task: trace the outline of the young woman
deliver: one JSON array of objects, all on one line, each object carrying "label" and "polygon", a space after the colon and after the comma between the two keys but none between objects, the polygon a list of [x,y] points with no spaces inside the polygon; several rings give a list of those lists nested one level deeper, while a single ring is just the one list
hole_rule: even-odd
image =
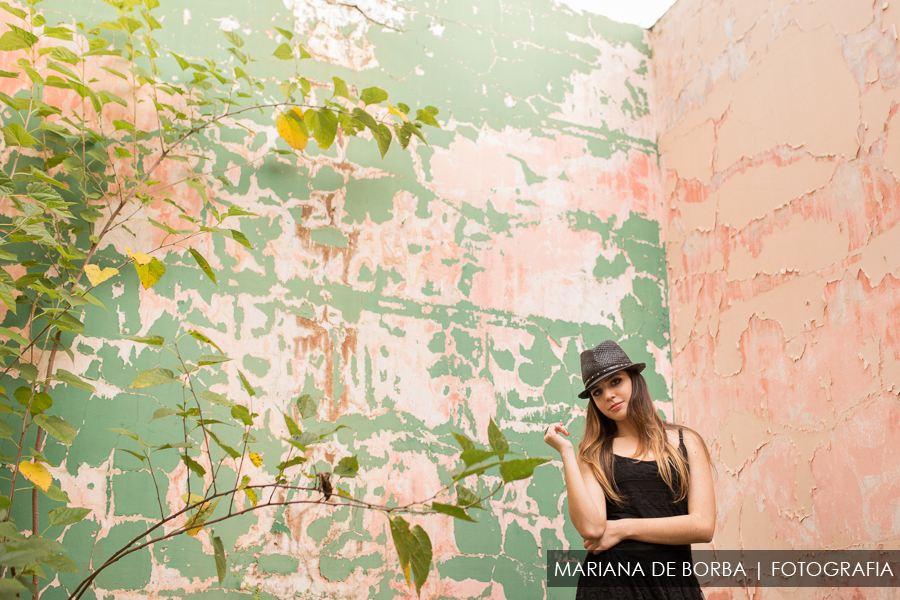
[{"label": "young woman", "polygon": [[[585,432],[576,454],[563,423],[550,425],[544,441],[560,453],[564,468],[570,518],[589,552],[575,599],[611,598],[638,599],[703,599],[696,577],[682,578],[682,562],[692,562],[690,544],[711,541],[715,525],[715,502],[709,455],[703,440],[695,431],[663,422],[652,402],[642,374],[645,363],[633,363],[615,342],[607,341],[581,354],[582,374],[586,389],[578,397],[588,399]],[[652,578],[651,563],[676,563],[677,577]],[[646,577],[609,577],[610,573],[634,568],[637,563]]]}]

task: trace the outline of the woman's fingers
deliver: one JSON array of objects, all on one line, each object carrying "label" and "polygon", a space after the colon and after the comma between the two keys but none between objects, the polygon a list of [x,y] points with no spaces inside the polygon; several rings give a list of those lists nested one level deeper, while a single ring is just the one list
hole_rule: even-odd
[{"label": "woman's fingers", "polygon": [[557,433],[561,433],[568,437],[570,434],[566,429],[564,424],[560,422],[560,423],[551,424],[548,428],[546,434],[548,435],[552,432]]}]

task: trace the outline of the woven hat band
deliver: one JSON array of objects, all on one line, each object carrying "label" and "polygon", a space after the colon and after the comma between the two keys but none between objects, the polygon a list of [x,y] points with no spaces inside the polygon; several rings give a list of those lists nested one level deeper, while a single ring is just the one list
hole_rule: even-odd
[{"label": "woven hat band", "polygon": [[597,373],[588,380],[585,384],[585,388],[587,389],[591,387],[598,381],[604,378],[607,373],[613,372],[621,369],[622,368],[630,366],[633,363],[627,362],[609,366],[601,372]]}]

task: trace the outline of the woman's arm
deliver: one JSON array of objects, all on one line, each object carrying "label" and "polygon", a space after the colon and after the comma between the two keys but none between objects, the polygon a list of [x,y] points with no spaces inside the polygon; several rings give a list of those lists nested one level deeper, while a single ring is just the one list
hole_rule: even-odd
[{"label": "woman's arm", "polygon": [[715,501],[711,469],[702,440],[696,434],[686,431],[685,439],[691,475],[691,485],[688,494],[688,515],[659,518],[635,519],[625,519],[609,521],[601,538],[586,538],[584,547],[597,553],[608,549],[626,538],[653,543],[675,545],[708,542],[712,540],[716,519]]},{"label": "woman's arm", "polygon": [[597,539],[603,536],[606,526],[605,496],[601,487],[589,465],[585,463],[577,456],[572,443],[559,434],[569,435],[563,424],[559,423],[550,426],[545,435],[545,442],[559,452],[563,463],[570,518],[575,528],[582,537]]}]

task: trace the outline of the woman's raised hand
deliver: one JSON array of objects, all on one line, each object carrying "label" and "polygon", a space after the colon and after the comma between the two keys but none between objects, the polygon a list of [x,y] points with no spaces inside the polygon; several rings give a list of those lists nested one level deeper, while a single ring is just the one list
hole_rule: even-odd
[{"label": "woman's raised hand", "polygon": [[571,442],[562,436],[564,435],[568,437],[570,435],[562,422],[550,425],[545,433],[544,440],[547,444],[556,450],[561,454],[564,450],[574,448]]}]

